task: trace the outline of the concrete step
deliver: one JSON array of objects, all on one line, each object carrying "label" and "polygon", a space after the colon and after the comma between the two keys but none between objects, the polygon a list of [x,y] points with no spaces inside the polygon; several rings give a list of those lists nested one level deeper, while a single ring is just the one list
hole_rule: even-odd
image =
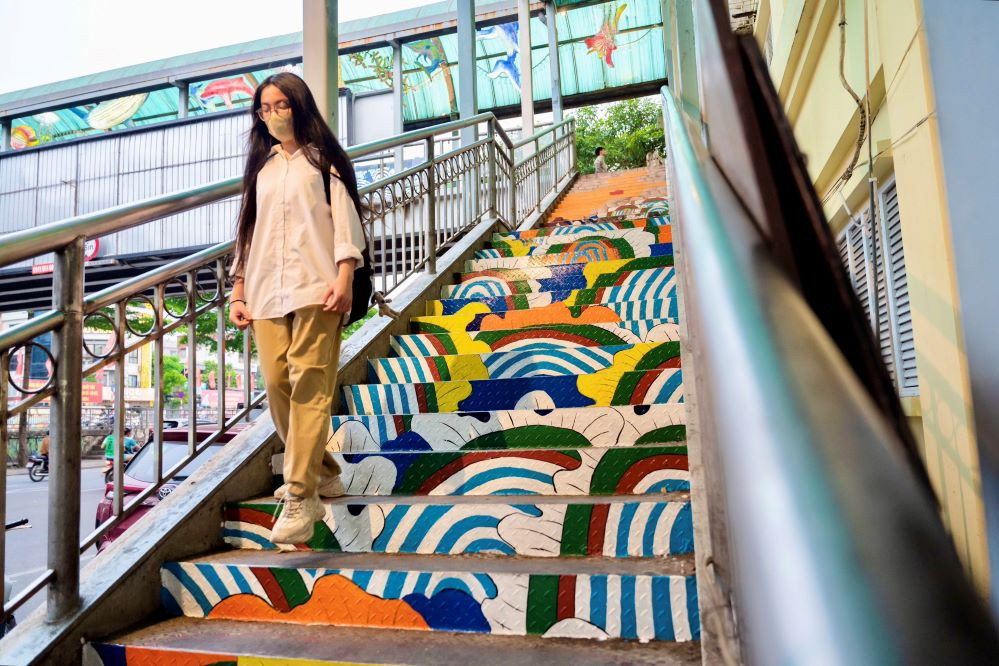
[{"label": "concrete step", "polygon": [[614,229],[605,231],[554,236],[538,236],[533,238],[497,240],[493,242],[491,248],[480,250],[475,253],[474,258],[478,259],[517,256],[527,256],[565,252],[580,244],[595,240],[617,239],[627,241],[629,245],[660,243],[672,243],[672,229],[670,225],[659,225],[649,227],[625,229]]},{"label": "concrete step", "polygon": [[657,319],[610,323],[582,324],[541,324],[517,329],[415,334],[392,336],[390,344],[394,355],[421,357],[470,353],[487,353],[491,351],[539,350],[635,344],[643,342],[679,341],[679,326],[668,319]]},{"label": "concrete step", "polygon": [[442,355],[427,357],[395,357],[369,360],[369,381],[387,383],[418,383],[463,380],[504,379],[527,377],[589,374],[616,367],[623,370],[670,368],[680,367],[680,353],[679,342],[662,342],[598,347],[584,347],[544,350],[535,349],[494,352],[480,354]]},{"label": "concrete step", "polygon": [[675,280],[663,274],[649,277],[648,281],[640,281],[628,286],[618,286],[589,289],[550,291],[502,296],[456,298],[428,301],[426,305],[426,314],[432,316],[455,314],[467,306],[476,303],[484,304],[491,312],[500,312],[508,310],[523,310],[542,307],[557,303],[561,303],[568,306],[577,306],[632,301],[657,300],[674,300],[676,296]]},{"label": "concrete step", "polygon": [[[597,273],[591,270],[585,273],[581,270],[570,276],[563,278],[512,280],[490,275],[480,277],[457,284],[444,287],[441,293],[442,299],[471,298],[490,298],[522,294],[563,293],[578,290],[616,288],[629,288],[638,298],[648,298],[640,295],[650,286],[658,288],[663,284],[670,284],[666,291],[673,291],[675,282],[675,270],[671,267],[660,267],[641,270]],[[585,265],[572,265],[584,270]]]},{"label": "concrete step", "polygon": [[673,369],[623,372],[613,367],[607,370],[581,376],[539,377],[402,384],[352,385],[344,387],[344,406],[348,414],[412,414],[437,412],[482,411],[674,403],[683,402],[681,369]]},{"label": "concrete step", "polygon": [[437,631],[581,638],[615,638],[664,641],[683,641],[699,639],[699,617],[692,557],[635,560],[483,558],[316,553],[275,554],[257,551],[232,551],[163,566],[161,602],[169,615],[226,620]]},{"label": "concrete step", "polygon": [[386,452],[533,449],[592,447],[597,448],[624,447],[683,443],[686,437],[685,404],[668,404],[609,407],[588,407],[576,408],[392,415],[332,416],[332,436],[329,449],[344,454]]},{"label": "concrete step", "polygon": [[623,259],[674,255],[672,242],[661,243],[644,240],[612,239],[593,238],[565,244],[561,251],[525,256],[501,256],[466,260],[465,272],[499,268],[512,268],[559,265]]},{"label": "concrete step", "polygon": [[574,223],[551,227],[543,227],[520,231],[503,232],[493,233],[492,242],[515,240],[523,240],[560,237],[577,235],[583,233],[598,233],[617,230],[634,229],[642,229],[647,230],[669,223],[668,219],[658,217],[654,219],[607,219],[591,222],[584,220],[579,220]]},{"label": "concrete step", "polygon": [[[545,558],[599,556],[615,558],[652,557],[693,552],[693,534],[688,494],[679,493],[600,497],[578,496],[453,496],[345,497],[324,501],[327,516],[317,524],[312,540],[294,549],[336,552],[453,555],[486,554],[502,557],[518,555]],[[230,504],[224,514],[223,536],[226,543],[238,549],[279,550],[270,540],[270,533],[283,505],[270,497]]]},{"label": "concrete step", "polygon": [[541,284],[541,291],[563,289],[593,288],[618,284],[616,276],[627,272],[659,268],[668,268],[673,266],[673,255],[647,257],[546,266],[498,268],[458,273],[459,284],[483,278],[495,278],[508,283],[535,280]]},{"label": "concrete step", "polygon": [[560,303],[523,310],[511,310],[492,312],[483,304],[471,303],[452,315],[419,316],[411,318],[411,327],[414,333],[439,333],[494,330],[514,330],[530,326],[549,324],[579,324],[610,323],[639,320],[664,319],[677,323],[678,310],[676,299],[616,302],[584,306],[568,306]]},{"label": "concrete step", "polygon": [[479,666],[509,666],[517,664],[571,664],[579,666],[692,666],[701,664],[700,645],[698,641],[641,643],[621,640],[583,641],[563,638],[417,631],[386,631],[381,629],[214,619],[211,623],[189,617],[177,617],[134,630],[89,646],[105,666],[174,666],[192,664],[237,664],[243,666],[313,666],[380,665],[439,666],[443,664],[475,664]]},{"label": "concrete step", "polygon": [[554,496],[562,493],[596,496],[690,491],[685,445],[602,448],[570,448],[588,446],[582,435],[570,441],[567,437],[560,448],[451,451],[384,451],[368,453],[333,453],[342,470],[342,478],[348,497],[433,495],[450,496],[522,495]]}]

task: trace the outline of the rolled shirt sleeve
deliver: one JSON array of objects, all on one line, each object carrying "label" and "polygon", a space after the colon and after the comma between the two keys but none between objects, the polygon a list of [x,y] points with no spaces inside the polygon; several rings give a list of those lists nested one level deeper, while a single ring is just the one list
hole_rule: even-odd
[{"label": "rolled shirt sleeve", "polygon": [[356,259],[355,269],[363,266],[362,251],[367,247],[361,224],[356,208],[343,182],[338,177],[331,178],[330,199],[334,230],[334,261],[338,264],[342,261],[349,259]]}]

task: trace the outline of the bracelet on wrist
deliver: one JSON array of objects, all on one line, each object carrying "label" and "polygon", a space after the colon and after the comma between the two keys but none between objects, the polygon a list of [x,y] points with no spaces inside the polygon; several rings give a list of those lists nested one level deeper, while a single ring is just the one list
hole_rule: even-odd
[{"label": "bracelet on wrist", "polygon": [[237,303],[241,303],[246,304],[246,301],[242,299],[233,299],[229,301],[230,306],[231,305]]}]

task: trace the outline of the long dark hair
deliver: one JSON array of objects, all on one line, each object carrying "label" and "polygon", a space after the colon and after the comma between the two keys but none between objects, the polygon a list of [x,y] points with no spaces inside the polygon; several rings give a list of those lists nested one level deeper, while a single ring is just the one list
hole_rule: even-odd
[{"label": "long dark hair", "polygon": [[[360,216],[362,209],[354,169],[346,153],[323,118],[312,94],[304,81],[294,73],[282,72],[267,77],[256,89],[251,110],[253,124],[249,133],[248,154],[243,180],[242,202],[238,220],[236,239],[237,256],[240,263],[233,268],[237,275],[244,270],[252,239],[257,215],[256,194],[257,176],[271,155],[272,147],[280,142],[271,136],[265,124],[257,114],[261,106],[262,91],[268,86],[273,85],[286,95],[291,110],[295,140],[305,151],[306,158],[322,174],[329,174],[331,166],[336,170]],[[310,145],[315,146],[316,151],[305,149]]]}]

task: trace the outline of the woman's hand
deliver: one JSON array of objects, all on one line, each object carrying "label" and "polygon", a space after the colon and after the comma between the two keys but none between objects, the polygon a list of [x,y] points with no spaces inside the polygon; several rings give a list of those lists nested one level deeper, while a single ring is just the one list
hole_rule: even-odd
[{"label": "woman's hand", "polygon": [[350,314],[352,302],[353,260],[349,269],[344,271],[344,265],[348,262],[342,262],[338,266],[338,272],[336,280],[327,290],[323,299],[324,307],[324,311],[329,311]]},{"label": "woman's hand", "polygon": [[237,301],[230,304],[229,313],[229,319],[238,329],[243,330],[247,328],[252,323],[252,319],[245,303],[241,301]]}]

